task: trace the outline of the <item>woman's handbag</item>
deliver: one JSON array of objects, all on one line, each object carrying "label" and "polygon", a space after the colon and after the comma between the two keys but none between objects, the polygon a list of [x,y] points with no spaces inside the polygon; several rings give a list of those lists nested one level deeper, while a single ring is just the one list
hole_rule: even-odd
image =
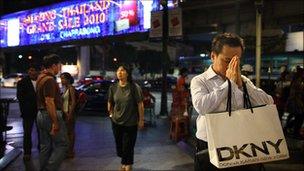
[{"label": "woman's handbag", "polygon": [[225,168],[243,165],[258,163],[280,160],[289,158],[289,154],[286,141],[282,129],[277,110],[275,105],[266,105],[252,108],[245,83],[243,84],[244,88],[244,107],[250,109],[246,109],[231,111],[231,83],[228,79],[229,85],[227,108],[227,112],[215,113],[206,114],[208,148],[209,152],[210,162],[218,168]]}]

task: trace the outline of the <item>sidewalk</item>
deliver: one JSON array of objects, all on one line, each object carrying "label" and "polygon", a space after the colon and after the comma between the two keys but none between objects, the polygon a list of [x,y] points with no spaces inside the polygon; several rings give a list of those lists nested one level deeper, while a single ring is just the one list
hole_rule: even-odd
[{"label": "sidewalk", "polygon": [[[77,119],[76,128],[76,142],[75,153],[76,155],[74,159],[68,159],[63,162],[60,170],[117,170],[120,166],[120,159],[116,156],[114,139],[109,118],[97,117],[84,117],[82,116]],[[134,170],[193,170],[194,168],[193,159],[175,143],[169,139],[169,128],[167,120],[157,120],[157,127],[149,127],[145,130],[138,132],[137,142],[135,148],[135,154],[134,158],[135,162],[133,166]],[[37,139],[34,139],[32,161],[24,163],[22,159],[23,155],[21,155],[4,170],[8,171],[16,171],[29,170],[33,171],[38,170],[39,166],[37,144]],[[9,141],[14,141],[13,146],[22,149],[22,129],[21,120],[18,118],[10,118],[9,121],[14,127],[13,131],[8,132],[8,137]],[[36,133],[32,136],[36,138]]]},{"label": "sidewalk", "polygon": [[[195,151],[193,139],[189,138],[184,141],[175,143],[169,139],[169,122],[165,119],[157,119],[157,127],[148,127],[146,130],[138,132],[137,142],[135,148],[135,157],[134,170],[185,170],[189,171],[194,170],[193,156]],[[76,128],[76,155],[74,159],[69,159],[64,161],[60,170],[118,170],[120,165],[120,161],[115,152],[115,145],[109,118],[85,116],[82,116],[77,119]],[[303,147],[304,141],[287,137],[290,158],[286,160],[267,163],[265,165],[266,171],[304,171],[304,151]],[[8,122],[15,128],[8,132],[8,141],[12,141],[12,146],[22,149],[22,145],[23,131],[18,107],[12,107]],[[9,171],[21,171],[26,170],[33,171],[38,170],[39,166],[36,133],[32,135],[34,139],[32,151],[33,150],[32,161],[24,163],[22,159],[23,155],[21,155],[4,170]]]}]

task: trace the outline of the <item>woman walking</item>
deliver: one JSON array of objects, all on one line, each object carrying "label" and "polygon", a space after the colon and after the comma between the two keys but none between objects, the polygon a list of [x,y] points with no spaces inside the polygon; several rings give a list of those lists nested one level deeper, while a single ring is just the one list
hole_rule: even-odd
[{"label": "woman walking", "polygon": [[121,164],[120,170],[124,171],[128,171],[132,170],[132,166],[134,158],[134,148],[137,136],[137,132],[138,128],[141,129],[144,127],[144,114],[143,97],[141,88],[136,84],[132,82],[132,78],[131,71],[127,65],[120,65],[117,70],[116,74],[118,81],[117,83],[112,85],[109,89],[108,104],[108,111],[110,116],[112,120],[112,127],[116,145],[117,156],[121,157]]}]

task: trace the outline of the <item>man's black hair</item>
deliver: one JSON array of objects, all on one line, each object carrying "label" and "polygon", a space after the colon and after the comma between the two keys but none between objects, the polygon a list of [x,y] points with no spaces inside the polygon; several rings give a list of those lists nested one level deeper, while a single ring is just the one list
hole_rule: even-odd
[{"label": "man's black hair", "polygon": [[218,35],[213,38],[212,43],[211,51],[216,53],[217,54],[221,53],[224,45],[227,45],[231,47],[241,47],[242,51],[246,50],[245,49],[245,47],[244,42],[242,38],[236,34],[232,33],[223,33]]},{"label": "man's black hair", "polygon": [[40,71],[41,67],[37,64],[35,63],[31,63],[29,64],[27,69],[33,68],[37,71]]},{"label": "man's black hair", "polygon": [[45,68],[50,68],[54,63],[55,65],[60,63],[60,58],[59,56],[55,54],[50,54],[52,55],[48,55],[43,58],[43,64]]}]

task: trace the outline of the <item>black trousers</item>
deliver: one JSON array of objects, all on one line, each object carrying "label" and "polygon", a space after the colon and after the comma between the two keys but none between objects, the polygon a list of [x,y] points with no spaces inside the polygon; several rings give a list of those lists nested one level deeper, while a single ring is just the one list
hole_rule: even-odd
[{"label": "black trousers", "polygon": [[[32,141],[32,132],[34,123],[36,123],[36,118],[23,118],[23,131],[24,129],[23,144],[24,154],[27,155],[31,155]],[[38,142],[38,150],[40,149],[39,146],[40,142],[39,144],[39,133],[38,128],[37,128],[37,132],[38,138],[37,136]],[[37,127],[37,123],[36,126]]]},{"label": "black trousers", "polygon": [[116,146],[117,156],[121,157],[121,164],[125,165],[129,165],[133,164],[134,160],[134,147],[136,142],[137,134],[137,125],[135,126],[125,126],[119,125],[115,123],[112,120],[112,128],[114,135]]},{"label": "black trousers", "polygon": [[201,140],[196,138],[196,152],[194,160],[195,164],[195,171],[237,171],[260,171],[264,170],[264,168],[262,164],[255,164],[243,166],[234,167],[230,168],[220,169],[217,168],[210,162],[208,150],[208,146],[207,142]]}]

